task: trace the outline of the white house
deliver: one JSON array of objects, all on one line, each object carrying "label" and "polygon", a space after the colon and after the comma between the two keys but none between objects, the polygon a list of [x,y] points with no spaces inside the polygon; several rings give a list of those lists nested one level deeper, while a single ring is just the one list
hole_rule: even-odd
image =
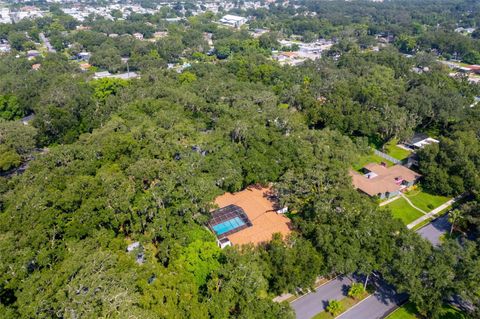
[{"label": "white house", "polygon": [[231,15],[227,14],[219,20],[220,23],[225,25],[233,27],[238,28],[245,24],[248,20],[247,18],[239,16]]}]

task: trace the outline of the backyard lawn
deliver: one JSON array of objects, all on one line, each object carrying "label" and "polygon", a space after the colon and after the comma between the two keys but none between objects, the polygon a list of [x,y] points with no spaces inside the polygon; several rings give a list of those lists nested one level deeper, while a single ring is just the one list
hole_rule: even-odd
[{"label": "backyard lawn", "polygon": [[397,146],[398,141],[394,139],[395,140],[392,140],[383,146],[385,153],[386,153],[394,158],[399,159],[397,160],[402,160],[408,157],[411,153],[411,152]]},{"label": "backyard lawn", "polygon": [[383,162],[387,164],[387,166],[391,166],[394,164],[393,163],[377,155],[376,155],[372,152],[371,154],[367,155],[361,157],[358,161],[353,167],[354,170],[359,171],[367,164],[371,163],[375,163],[379,164]]},{"label": "backyard lawn", "polygon": [[[385,319],[419,319],[418,314],[414,305],[410,303],[408,303],[398,309]],[[442,310],[442,314],[440,315],[439,319],[466,319],[466,317],[463,313],[456,309],[449,306],[444,306]]]},{"label": "backyard lawn", "polygon": [[429,212],[434,209],[447,202],[450,198],[444,196],[434,195],[425,192],[420,189],[409,191],[409,192],[405,194],[415,206],[425,211],[425,212]]},{"label": "backyard lawn", "polygon": [[421,217],[423,214],[408,204],[408,202],[404,198],[400,198],[383,207],[388,207],[391,211],[393,216],[402,220],[402,222],[406,225]]}]

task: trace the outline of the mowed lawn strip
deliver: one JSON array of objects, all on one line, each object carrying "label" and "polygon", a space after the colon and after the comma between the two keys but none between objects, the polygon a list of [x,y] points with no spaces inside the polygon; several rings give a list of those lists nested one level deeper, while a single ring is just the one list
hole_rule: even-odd
[{"label": "mowed lawn strip", "polygon": [[397,140],[393,140],[388,143],[384,145],[384,149],[387,154],[399,160],[403,160],[410,156],[411,152],[397,146]]},{"label": "mowed lawn strip", "polygon": [[393,163],[373,153],[361,157],[358,161],[353,167],[354,170],[359,171],[367,164],[371,163],[375,163],[379,164],[383,162],[387,164],[388,167],[393,165]]},{"label": "mowed lawn strip", "polygon": [[417,319],[416,312],[417,314],[416,307],[411,303],[409,302],[404,305],[396,310],[391,314],[386,318],[388,319]]},{"label": "mowed lawn strip", "polygon": [[425,192],[419,189],[413,190],[405,194],[415,206],[425,211],[425,212],[429,212],[434,209],[440,206],[449,200],[450,198],[443,196],[437,195],[433,195]]},{"label": "mowed lawn strip", "polygon": [[[369,296],[371,294],[368,292],[364,292],[362,296],[360,298],[354,299],[350,297],[346,297],[340,300],[339,301],[342,306],[342,313],[343,313]],[[323,311],[311,318],[314,319],[331,319],[335,318],[332,314],[326,311]]]},{"label": "mowed lawn strip", "polygon": [[404,224],[406,225],[419,218],[424,215],[421,212],[409,205],[409,204],[404,198],[400,198],[387,205],[383,206],[389,208],[393,216],[393,217],[401,219]]},{"label": "mowed lawn strip", "polygon": [[[409,302],[399,308],[387,317],[385,319],[420,319],[421,317],[419,316],[415,306]],[[442,307],[441,314],[438,319],[466,319],[467,317],[460,311],[450,306],[446,305]]]}]

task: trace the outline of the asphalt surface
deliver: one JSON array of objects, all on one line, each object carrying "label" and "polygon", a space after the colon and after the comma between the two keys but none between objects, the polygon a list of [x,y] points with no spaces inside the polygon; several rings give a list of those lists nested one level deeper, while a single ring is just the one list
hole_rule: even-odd
[{"label": "asphalt surface", "polygon": [[441,243],[440,239],[442,235],[450,230],[451,225],[448,221],[448,214],[444,214],[446,215],[440,217],[418,230],[417,229],[417,233],[427,240],[431,242],[433,246],[437,246]]},{"label": "asphalt surface", "polygon": [[383,282],[379,284],[375,293],[341,315],[336,318],[341,319],[380,319],[385,317],[389,314],[396,308],[405,302],[408,298],[406,294],[397,294],[392,286],[391,286]]},{"label": "asphalt surface", "polygon": [[45,33],[40,33],[40,39],[44,42],[46,47],[49,52],[56,52],[56,51],[51,44],[49,40],[44,34]]},{"label": "asphalt surface", "polygon": [[[380,319],[384,318],[409,298],[406,294],[400,294],[396,293],[393,287],[381,280],[377,279],[375,285],[377,288],[375,293],[341,315],[337,319]],[[309,319],[318,313],[325,310],[329,300],[334,299],[339,300],[346,296],[352,279],[345,277],[337,277],[337,278],[322,286],[314,292],[304,296],[290,304],[295,311],[297,319]],[[435,246],[439,246],[441,236],[445,233],[449,231],[450,227],[448,220],[448,214],[436,219],[416,232]]]},{"label": "asphalt surface", "polygon": [[328,301],[334,299],[339,300],[343,298],[347,295],[349,287],[352,284],[353,280],[345,276],[343,277],[338,277],[319,287],[316,291],[299,298],[290,304],[295,311],[297,319],[309,319],[318,313],[324,311],[328,304]]}]

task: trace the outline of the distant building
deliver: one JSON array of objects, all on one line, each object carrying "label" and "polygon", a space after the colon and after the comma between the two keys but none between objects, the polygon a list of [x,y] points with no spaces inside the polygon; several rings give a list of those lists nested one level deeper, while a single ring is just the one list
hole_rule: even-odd
[{"label": "distant building", "polygon": [[289,219],[282,214],[286,212],[286,208],[280,209],[277,205],[276,198],[270,188],[256,187],[252,186],[240,192],[236,193],[226,193],[218,197],[215,202],[220,208],[212,212],[212,216],[208,224],[208,226],[217,237],[219,246],[223,248],[231,245],[258,244],[270,241],[274,233],[279,233],[285,236],[291,232],[291,224]]},{"label": "distant building", "polygon": [[433,143],[439,143],[439,141],[435,139],[431,138],[427,135],[423,133],[415,133],[413,137],[411,139],[404,143],[404,145],[414,150],[424,148],[424,147]]},{"label": "distant building", "polygon": [[35,116],[33,113],[29,115],[24,117],[19,121],[21,121],[23,125],[28,125],[34,120]]},{"label": "distant building", "polygon": [[111,74],[111,73],[107,71],[103,71],[101,72],[96,72],[94,75],[93,79],[112,78],[122,79],[126,80],[138,78],[141,76],[135,72],[129,72],[118,74]]},{"label": "distant building", "polygon": [[0,54],[3,53],[9,53],[11,50],[11,48],[9,44],[7,43],[0,43]]},{"label": "distant building", "polygon": [[82,71],[85,72],[91,68],[91,65],[90,64],[85,62],[86,63],[80,63],[80,65],[79,66]]},{"label": "distant building", "polygon": [[85,61],[88,62],[91,56],[91,53],[89,52],[81,52],[77,54],[77,60],[81,61]]},{"label": "distant building", "polygon": [[250,32],[250,33],[254,38],[258,38],[262,35],[269,32],[269,30],[265,29],[256,29]]},{"label": "distant building", "polygon": [[245,24],[248,20],[247,18],[239,16],[231,15],[227,14],[218,21],[221,23],[221,24],[233,27],[238,28]]},{"label": "distant building", "polygon": [[399,195],[401,191],[412,186],[417,182],[421,175],[401,165],[395,165],[391,167],[382,164],[370,163],[363,168],[361,173],[351,170],[350,175],[352,179],[353,186],[360,191],[372,197],[377,197],[381,199],[390,198]]},{"label": "distant building", "polygon": [[27,57],[38,57],[40,55],[39,51],[35,50],[30,50],[28,51],[27,52]]},{"label": "distant building", "polygon": [[458,27],[460,28],[456,28],[454,31],[458,33],[469,34],[473,33],[475,30],[475,28],[468,28]]},{"label": "distant building", "polygon": [[136,39],[141,40],[145,39],[144,38],[143,34],[136,32],[138,33],[134,33],[133,35]]}]

